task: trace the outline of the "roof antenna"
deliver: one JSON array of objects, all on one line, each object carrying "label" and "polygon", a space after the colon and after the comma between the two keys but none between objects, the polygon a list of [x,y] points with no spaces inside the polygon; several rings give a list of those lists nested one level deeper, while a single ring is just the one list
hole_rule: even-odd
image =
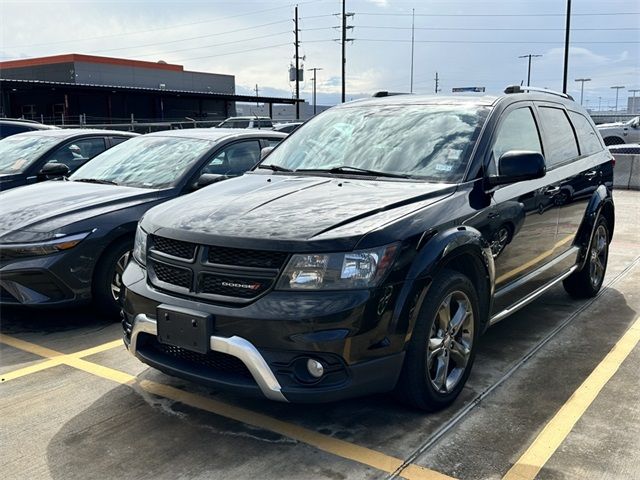
[{"label": "roof antenna", "polygon": [[523,85],[524,80],[521,80],[520,86],[522,87]]}]

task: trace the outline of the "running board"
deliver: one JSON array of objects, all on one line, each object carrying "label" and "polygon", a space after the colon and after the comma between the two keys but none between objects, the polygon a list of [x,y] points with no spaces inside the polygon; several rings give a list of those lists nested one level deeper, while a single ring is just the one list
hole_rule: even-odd
[{"label": "running board", "polygon": [[566,278],[579,268],[576,264],[565,273],[551,282],[539,288],[519,302],[491,317],[489,324],[490,326],[494,325],[525,306],[534,300],[561,281]]}]

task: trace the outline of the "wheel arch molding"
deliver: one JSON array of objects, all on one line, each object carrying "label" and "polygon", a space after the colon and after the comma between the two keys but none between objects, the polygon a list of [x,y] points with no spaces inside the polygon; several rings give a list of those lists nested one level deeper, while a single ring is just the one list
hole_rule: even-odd
[{"label": "wheel arch molding", "polygon": [[574,243],[580,250],[578,262],[579,268],[582,268],[586,259],[586,253],[589,249],[594,230],[596,226],[598,218],[603,215],[607,222],[607,226],[609,230],[609,241],[611,241],[614,232],[615,218],[615,211],[613,199],[610,190],[604,185],[600,185],[592,195],[587,206]]},{"label": "wheel arch molding", "polygon": [[460,226],[451,228],[437,233],[421,246],[411,266],[403,294],[403,299],[398,304],[402,310],[397,312],[397,331],[406,331],[408,340],[415,325],[415,321],[433,280],[439,273],[446,269],[455,270],[467,276],[476,287],[480,305],[481,333],[486,329],[493,296],[495,279],[495,270],[493,258],[489,246],[482,236],[480,232],[467,226]]}]

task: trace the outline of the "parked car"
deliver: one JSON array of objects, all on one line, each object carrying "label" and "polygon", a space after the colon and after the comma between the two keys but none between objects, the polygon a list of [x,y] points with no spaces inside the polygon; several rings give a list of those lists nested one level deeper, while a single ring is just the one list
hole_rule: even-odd
[{"label": "parked car", "polygon": [[225,128],[248,129],[273,129],[273,123],[270,117],[250,116],[240,116],[228,118],[214,128]]},{"label": "parked car", "polygon": [[284,123],[276,124],[273,128],[274,131],[277,131],[290,134],[303,124],[303,122],[290,122],[288,123]]},{"label": "parked car", "polygon": [[598,125],[597,127],[607,146],[629,143],[640,143],[640,116],[637,116],[626,122],[609,123]]},{"label": "parked car", "polygon": [[165,131],[137,137],[102,153],[79,169],[65,181],[52,181],[0,193],[0,303],[33,306],[68,305],[95,300],[100,312],[118,317],[122,272],[129,258],[137,222],[147,209],[162,202],[224,179],[240,175],[258,162],[261,148],[278,142],[287,135],[266,131],[240,132],[233,130],[192,129],[180,131]]},{"label": "parked car", "polygon": [[110,148],[132,137],[137,136],[135,133],[106,130],[91,130],[87,129],[73,130],[56,129],[54,130],[40,130],[14,135],[0,140],[0,190],[7,190],[12,188],[68,175],[92,158]]},{"label": "parked car", "polygon": [[[601,287],[607,266],[608,246],[614,230],[614,206],[612,198],[612,158],[586,111],[564,94],[526,93],[519,87],[511,87],[500,97],[393,96],[355,101],[322,112],[281,143],[249,174],[150,209],[139,223],[131,262],[124,273],[123,326],[127,348],[141,361],[167,373],[220,388],[261,395],[274,401],[321,402],[395,389],[411,406],[437,411],[455,401],[470,373],[481,333],[561,282],[572,297],[593,297]],[[566,183],[589,195],[573,196],[560,206],[554,197]]]},{"label": "parked car", "polygon": [[58,127],[46,125],[40,123],[32,120],[3,118],[0,118],[0,139],[2,139],[12,135],[38,130],[46,130],[57,129]]}]

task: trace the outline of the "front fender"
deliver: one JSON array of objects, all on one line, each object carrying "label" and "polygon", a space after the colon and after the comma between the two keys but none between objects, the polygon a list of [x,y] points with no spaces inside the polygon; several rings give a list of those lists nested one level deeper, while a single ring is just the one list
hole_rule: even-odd
[{"label": "front fender", "polygon": [[485,321],[490,310],[493,296],[495,277],[495,267],[489,246],[480,233],[475,229],[465,226],[459,226],[435,234],[421,246],[409,270],[405,284],[398,300],[394,314],[395,332],[405,334],[405,341],[409,339],[416,320],[433,279],[441,271],[449,264],[457,260],[464,262],[465,266],[477,272],[476,277],[483,279],[478,286],[478,294],[481,302],[482,316]]}]

